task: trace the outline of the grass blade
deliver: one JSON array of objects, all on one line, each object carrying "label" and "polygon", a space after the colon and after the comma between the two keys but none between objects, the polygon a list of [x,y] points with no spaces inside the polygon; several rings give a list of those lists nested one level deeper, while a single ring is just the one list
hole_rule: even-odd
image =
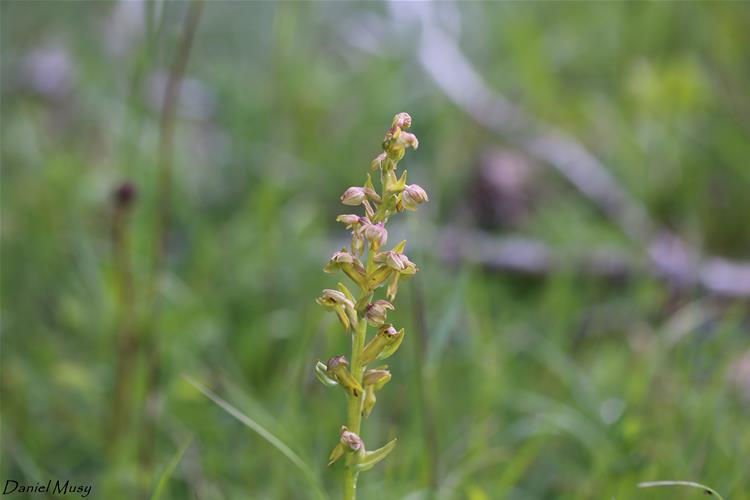
[{"label": "grass blade", "polygon": [[720,500],[724,500],[722,496],[710,487],[695,482],[687,481],[676,481],[670,480],[668,481],[662,481],[642,482],[638,484],[638,488],[658,487],[681,486],[691,487],[702,490],[705,494],[714,495]]},{"label": "grass blade", "polygon": [[194,436],[190,435],[182,443],[160,476],[156,487],[151,497],[151,500],[158,500],[163,493],[169,480],[173,474],[177,466],[180,462],[191,442]]},{"label": "grass blade", "polygon": [[326,500],[327,497],[320,487],[316,476],[304,461],[297,454],[278,438],[264,427],[254,420],[236,408],[209,389],[187,375],[183,375],[183,378],[221,408],[243,424],[252,430],[274,447],[300,470],[305,479],[312,488],[312,491],[316,497],[322,500]]}]

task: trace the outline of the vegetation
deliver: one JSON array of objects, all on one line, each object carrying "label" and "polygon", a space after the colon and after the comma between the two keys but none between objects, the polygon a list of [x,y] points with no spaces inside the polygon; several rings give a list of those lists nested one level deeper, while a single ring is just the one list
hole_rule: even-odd
[{"label": "vegetation", "polygon": [[[350,242],[334,219],[342,187],[358,184],[392,114],[409,109],[422,147],[409,158],[409,181],[429,187],[430,204],[388,225],[390,243],[409,237],[409,256],[421,270],[399,293],[399,306],[387,318],[409,335],[388,363],[393,375],[366,427],[365,443],[386,443],[398,435],[398,447],[359,483],[358,498],[631,499],[705,498],[696,488],[637,488],[643,481],[687,481],[706,485],[728,500],[749,499],[748,297],[724,295],[654,273],[648,242],[633,238],[547,163],[529,156],[530,132],[499,134],[448,97],[421,63],[424,30],[413,24],[407,4],[206,2],[201,9],[184,2],[1,2],[2,112],[2,453],[0,481],[62,479],[93,484],[92,498],[258,499],[339,498],[340,477],[325,466],[347,408],[339,391],[320,386],[311,367],[329,353],[346,353],[352,346],[335,318],[312,301],[326,285],[320,264]],[[750,5],[743,3],[600,3],[438,3],[432,19],[454,39],[489,87],[532,116],[565,132],[587,148],[660,227],[669,229],[701,255],[749,260],[750,112]],[[550,250],[555,264],[535,271],[492,265],[480,240],[468,253],[452,259],[449,226],[500,238],[529,238]],[[509,196],[487,195],[485,170],[498,168],[522,173]],[[625,259],[623,272],[601,274],[587,259],[591,252]],[[169,79],[182,82],[171,112],[164,112]]]}]

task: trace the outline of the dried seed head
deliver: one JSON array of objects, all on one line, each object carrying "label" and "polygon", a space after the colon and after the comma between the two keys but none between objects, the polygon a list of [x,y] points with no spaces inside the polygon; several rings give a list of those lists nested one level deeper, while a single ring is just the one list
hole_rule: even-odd
[{"label": "dried seed head", "polygon": [[114,202],[117,208],[125,209],[129,207],[136,198],[137,192],[135,185],[132,183],[127,181],[122,183],[114,190],[113,195]]}]

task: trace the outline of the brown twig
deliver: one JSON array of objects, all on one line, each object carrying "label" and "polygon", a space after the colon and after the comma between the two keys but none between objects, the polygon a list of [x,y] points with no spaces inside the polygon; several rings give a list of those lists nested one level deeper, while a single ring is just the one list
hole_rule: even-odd
[{"label": "brown twig", "polygon": [[114,193],[114,212],[112,224],[112,237],[113,259],[117,292],[117,354],[114,392],[108,434],[106,442],[112,451],[116,451],[122,435],[129,425],[130,407],[127,401],[131,394],[129,390],[137,349],[137,340],[134,321],[135,313],[135,291],[131,261],[130,228],[129,224],[131,209],[135,196],[135,187],[129,183],[122,183]]},{"label": "brown twig", "polygon": [[667,281],[672,288],[685,289],[697,286],[715,295],[739,298],[750,298],[750,265],[739,263],[728,264],[726,260],[720,259],[699,261],[676,242],[662,241],[653,247],[650,261],[615,248],[595,248],[572,254],[562,255],[538,240],[521,236],[497,236],[484,231],[449,226],[441,230],[439,250],[442,259],[450,263],[469,262],[481,265],[494,270],[541,276],[565,270],[606,278],[621,278],[639,275],[649,275]]}]

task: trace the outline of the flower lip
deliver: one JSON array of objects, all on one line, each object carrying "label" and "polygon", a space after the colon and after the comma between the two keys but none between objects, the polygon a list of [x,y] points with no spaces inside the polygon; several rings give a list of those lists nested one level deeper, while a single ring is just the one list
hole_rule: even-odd
[{"label": "flower lip", "polygon": [[392,324],[386,324],[381,327],[381,328],[378,333],[390,337],[394,337],[398,335],[399,333],[393,326]]}]

